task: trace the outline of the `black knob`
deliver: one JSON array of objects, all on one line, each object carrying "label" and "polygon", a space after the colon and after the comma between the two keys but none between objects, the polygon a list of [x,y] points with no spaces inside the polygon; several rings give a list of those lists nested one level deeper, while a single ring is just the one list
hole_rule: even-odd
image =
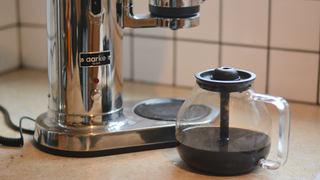
[{"label": "black knob", "polygon": [[233,68],[229,67],[219,67],[221,68],[217,68],[213,71],[212,76],[211,80],[212,79],[215,80],[235,80],[239,79],[239,76],[237,70]]},{"label": "black knob", "polygon": [[101,0],[91,0],[91,12],[95,15],[99,14],[101,11]]}]

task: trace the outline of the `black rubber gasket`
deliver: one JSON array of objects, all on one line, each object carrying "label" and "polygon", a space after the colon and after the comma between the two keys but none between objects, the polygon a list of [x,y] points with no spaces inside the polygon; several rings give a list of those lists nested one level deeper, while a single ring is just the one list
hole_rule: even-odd
[{"label": "black rubber gasket", "polygon": [[191,17],[196,15],[200,10],[200,6],[195,6],[179,8],[158,7],[156,7],[158,6],[149,5],[149,10],[152,15],[159,17],[177,18]]},{"label": "black rubber gasket", "polygon": [[203,89],[211,91],[220,92],[241,92],[250,89],[254,79],[257,78],[255,74],[251,72],[242,70],[236,70],[238,71],[239,79],[233,80],[216,80],[211,78],[213,73],[214,69],[210,69],[205,71],[201,72],[195,74],[196,81],[199,86]]},{"label": "black rubber gasket", "polygon": [[177,114],[181,107],[184,102],[184,100],[171,99],[155,100],[155,101],[151,99],[147,101],[136,106],[134,109],[135,114],[145,118],[154,120],[171,121],[176,121]]}]

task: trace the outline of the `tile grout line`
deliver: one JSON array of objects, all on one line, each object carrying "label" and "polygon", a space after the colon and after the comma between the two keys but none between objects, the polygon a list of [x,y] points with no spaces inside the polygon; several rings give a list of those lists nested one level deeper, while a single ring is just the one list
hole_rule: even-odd
[{"label": "tile grout line", "polygon": [[218,45],[219,43],[218,50],[218,67],[221,67],[222,65],[222,14],[223,4],[223,0],[220,0],[219,5],[219,34]]},{"label": "tile grout line", "polygon": [[273,47],[268,47],[272,50],[276,50],[287,51],[295,52],[308,53],[313,53],[317,54],[320,53],[320,51],[305,50],[299,49],[289,49],[285,48]]},{"label": "tile grout line", "polygon": [[[319,98],[320,100],[320,28],[319,29],[319,54],[317,55],[319,55],[318,59],[319,57],[318,64],[318,83],[317,90],[317,94],[316,98],[317,96],[316,103],[318,105],[320,105]],[[320,22],[319,21],[319,25],[320,27]]]},{"label": "tile grout line", "polygon": [[[291,49],[278,47],[262,46],[258,45],[242,44],[232,43],[216,41],[209,41],[192,39],[180,38],[176,38],[177,41],[191,42],[195,42],[207,44],[215,44],[228,46],[245,47],[251,48],[266,49],[275,50],[286,51],[295,52],[308,53],[319,54],[320,52],[320,51],[316,51],[299,49]],[[173,38],[163,37],[158,36],[140,35],[135,35],[135,37],[145,38],[150,39],[156,39],[169,40],[173,40]],[[127,35],[129,34],[124,34]]]},{"label": "tile grout line", "polygon": [[212,41],[200,40],[192,39],[182,38],[178,38],[176,39],[180,41],[191,42],[201,43],[208,44],[219,44],[219,41]]},{"label": "tile grout line", "polygon": [[15,23],[13,24],[5,25],[0,27],[0,31],[5,30],[11,29],[12,28],[19,27],[19,23]]},{"label": "tile grout line", "polygon": [[22,52],[22,39],[21,30],[20,9],[20,0],[16,0],[16,11],[18,26],[17,25],[18,31],[18,43],[19,59],[19,66],[20,68],[23,67]]},{"label": "tile grout line", "polygon": [[270,73],[270,52],[271,48],[270,48],[271,32],[271,18],[272,0],[269,0],[268,15],[268,30],[267,34],[268,38],[267,45],[267,59],[266,76],[266,87],[265,91],[267,95],[269,93],[269,89],[270,77],[269,79]]},{"label": "tile grout line", "polygon": [[178,86],[177,85],[177,81],[176,83],[177,79],[177,31],[174,31],[173,34],[173,78],[172,76],[173,80],[172,82],[174,87]]}]

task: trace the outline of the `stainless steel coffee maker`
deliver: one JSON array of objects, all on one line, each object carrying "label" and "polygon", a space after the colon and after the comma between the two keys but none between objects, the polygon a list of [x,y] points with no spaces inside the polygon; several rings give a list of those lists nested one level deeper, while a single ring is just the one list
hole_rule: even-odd
[{"label": "stainless steel coffee maker", "polygon": [[122,95],[123,78],[122,73],[122,45],[123,35],[122,28],[141,28],[154,27],[169,28],[174,30],[198,26],[200,5],[206,0],[149,0],[149,8],[150,14],[134,15],[133,10],[133,0],[47,0],[47,31],[48,53],[49,100],[48,111],[40,115],[36,121],[34,139],[39,148],[50,153],[69,156],[93,156],[126,152],[173,146],[175,145],[175,118],[182,103],[183,99],[154,99],[142,101],[133,101],[123,102]]}]

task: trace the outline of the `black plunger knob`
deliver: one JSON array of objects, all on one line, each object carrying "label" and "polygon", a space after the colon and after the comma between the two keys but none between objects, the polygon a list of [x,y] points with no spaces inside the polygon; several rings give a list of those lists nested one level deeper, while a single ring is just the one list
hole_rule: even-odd
[{"label": "black plunger knob", "polygon": [[228,80],[226,81],[231,80],[229,81],[234,80],[240,79],[239,78],[239,76],[237,70],[233,68],[229,67],[219,67],[221,68],[217,68],[213,71],[212,75],[212,79],[215,80]]}]

